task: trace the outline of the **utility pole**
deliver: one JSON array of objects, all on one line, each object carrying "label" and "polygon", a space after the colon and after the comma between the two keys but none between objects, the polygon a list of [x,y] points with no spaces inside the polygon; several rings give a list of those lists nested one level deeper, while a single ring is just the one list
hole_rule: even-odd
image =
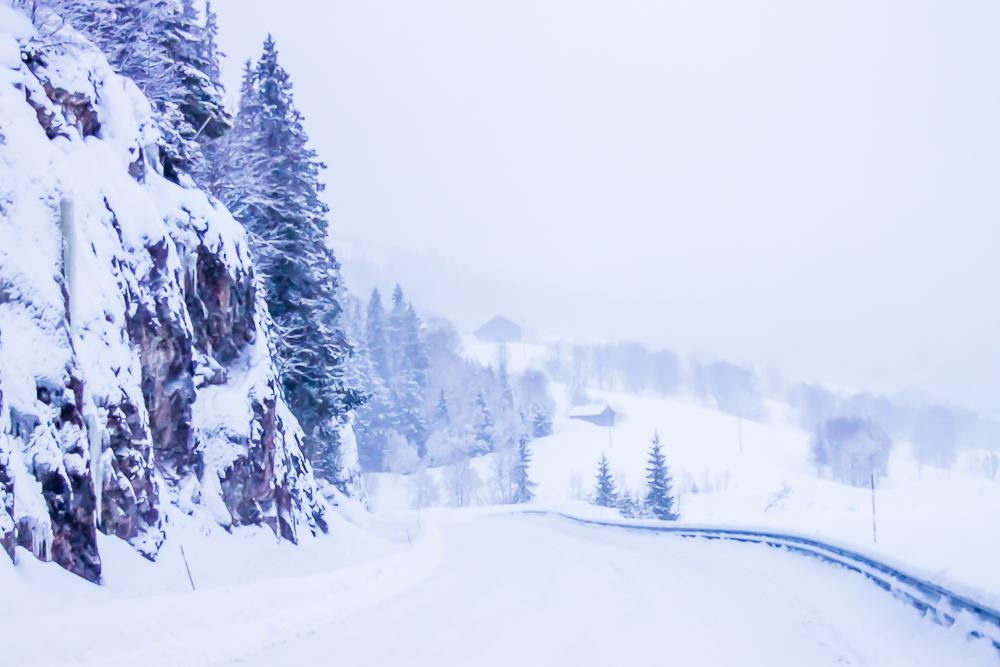
[{"label": "utility pole", "polygon": [[742,427],[742,419],[741,410],[738,413],[738,436],[739,452],[742,456],[743,452]]},{"label": "utility pole", "polygon": [[876,516],[875,493],[875,482],[874,469],[870,474],[871,501],[872,507],[872,527],[873,543],[877,544]]}]

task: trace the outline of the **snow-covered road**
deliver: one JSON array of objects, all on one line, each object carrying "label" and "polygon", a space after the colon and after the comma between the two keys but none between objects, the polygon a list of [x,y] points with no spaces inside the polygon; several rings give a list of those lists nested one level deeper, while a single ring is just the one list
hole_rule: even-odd
[{"label": "snow-covered road", "polygon": [[[428,540],[438,541],[428,575],[356,613],[337,613],[330,622],[290,638],[275,637],[264,650],[232,660],[230,664],[257,665],[335,664],[348,666],[423,665],[445,666],[580,665],[826,665],[919,666],[997,664],[997,655],[982,642],[967,642],[959,633],[939,628],[859,576],[813,560],[763,546],[695,540],[602,527],[577,525],[558,518],[502,514],[437,518]],[[337,599],[328,600],[331,609],[341,605]]]},{"label": "snow-covered road", "polygon": [[153,565],[123,545],[107,544],[109,582],[100,588],[25,555],[17,567],[0,567],[0,664],[19,667],[229,665],[257,667],[290,665],[483,667],[692,665],[756,667],[841,665],[971,667],[999,664],[997,653],[984,641],[966,641],[962,632],[937,626],[860,576],[813,559],[760,545],[704,540],[579,523],[558,517],[482,509],[425,511],[416,516],[382,517],[381,532],[396,535],[388,548],[360,541],[367,534],[341,520],[330,535],[296,547],[278,543],[262,531],[198,538],[198,532],[184,532],[198,591],[192,592],[176,548]]}]

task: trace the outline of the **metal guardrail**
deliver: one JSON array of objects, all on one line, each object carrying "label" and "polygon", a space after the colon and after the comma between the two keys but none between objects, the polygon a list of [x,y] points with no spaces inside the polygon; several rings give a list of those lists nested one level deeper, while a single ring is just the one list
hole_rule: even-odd
[{"label": "metal guardrail", "polygon": [[968,636],[990,642],[1000,653],[1000,613],[995,609],[859,552],[811,538],[776,532],[730,528],[717,528],[680,525],[641,523],[584,518],[554,511],[528,510],[527,514],[555,516],[579,523],[642,531],[669,533],[688,538],[714,539],[763,544],[771,547],[782,548],[840,566],[864,576],[884,590],[909,604],[938,624],[963,630]]}]

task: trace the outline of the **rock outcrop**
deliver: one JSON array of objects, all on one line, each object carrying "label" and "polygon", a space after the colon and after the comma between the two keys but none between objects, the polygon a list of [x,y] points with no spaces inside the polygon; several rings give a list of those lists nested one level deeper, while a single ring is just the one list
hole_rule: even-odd
[{"label": "rock outcrop", "polygon": [[221,205],[190,185],[182,187],[163,179],[158,161],[160,138],[148,103],[132,82],[116,75],[98,50],[69,28],[36,31],[20,14],[0,6],[0,547],[13,557],[17,544],[94,582],[102,577],[96,530],[124,539],[152,559],[167,538],[162,511],[169,502],[189,513],[203,513],[224,526],[265,523],[284,539],[296,541],[303,532],[325,530],[324,504],[300,447],[302,431],[281,397],[269,343],[268,320],[243,229]]}]

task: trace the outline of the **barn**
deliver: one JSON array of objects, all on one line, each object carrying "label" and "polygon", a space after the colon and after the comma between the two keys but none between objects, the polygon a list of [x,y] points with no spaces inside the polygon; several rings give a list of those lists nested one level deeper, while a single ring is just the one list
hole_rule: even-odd
[{"label": "barn", "polygon": [[475,337],[480,341],[494,343],[513,343],[520,342],[522,338],[522,331],[520,326],[507,318],[498,315],[487,322],[474,332]]},{"label": "barn", "polygon": [[577,406],[570,411],[569,416],[572,419],[576,419],[600,426],[605,427],[612,427],[615,425],[616,413],[611,407],[605,404],[593,405]]}]

